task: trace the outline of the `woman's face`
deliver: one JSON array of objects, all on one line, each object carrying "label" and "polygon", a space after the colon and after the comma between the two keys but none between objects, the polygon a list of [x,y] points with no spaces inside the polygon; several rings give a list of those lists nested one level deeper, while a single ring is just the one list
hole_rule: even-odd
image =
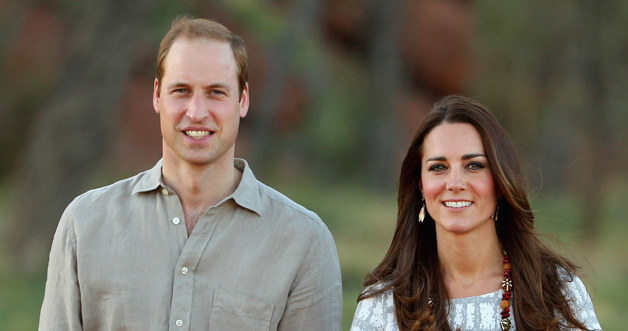
[{"label": "woman's face", "polygon": [[474,231],[490,230],[494,231],[494,222],[491,217],[496,209],[496,196],[495,187],[489,164],[480,135],[473,125],[465,123],[444,123],[435,127],[424,139],[421,176],[421,188],[429,215],[435,220],[437,232],[443,231],[460,234],[464,234]]}]

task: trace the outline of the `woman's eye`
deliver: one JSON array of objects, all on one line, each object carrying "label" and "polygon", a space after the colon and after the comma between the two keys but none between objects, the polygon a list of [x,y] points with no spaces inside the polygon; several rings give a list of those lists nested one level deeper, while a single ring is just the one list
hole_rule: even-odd
[{"label": "woman's eye", "polygon": [[476,162],[470,162],[467,167],[472,170],[477,170],[485,168],[485,167],[482,163]]},{"label": "woman's eye", "polygon": [[444,165],[440,164],[436,164],[429,167],[429,171],[433,171],[438,172],[446,170],[446,167]]}]

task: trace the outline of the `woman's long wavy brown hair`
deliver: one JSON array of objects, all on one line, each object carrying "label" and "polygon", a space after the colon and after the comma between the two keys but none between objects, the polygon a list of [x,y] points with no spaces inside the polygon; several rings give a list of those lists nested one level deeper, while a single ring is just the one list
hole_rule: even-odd
[{"label": "woman's long wavy brown hair", "polygon": [[[550,250],[537,236],[518,155],[507,133],[493,115],[481,104],[469,98],[458,96],[448,96],[437,103],[420,126],[403,162],[399,179],[397,224],[390,248],[383,260],[366,278],[363,284],[368,289],[358,297],[358,301],[377,295],[389,290],[393,292],[396,318],[400,330],[450,330],[447,319],[449,309],[447,292],[442,279],[437,255],[435,225],[429,214],[423,223],[416,222],[423,197],[420,190],[422,150],[423,140],[431,130],[442,123],[467,123],[473,125],[481,136],[498,193],[499,217],[496,225],[498,238],[509,255],[512,267],[513,293],[513,308],[517,328],[523,330],[556,330],[567,327],[586,329],[576,318],[564,294],[564,285],[559,276],[558,270],[562,268],[570,275],[574,275],[577,268],[573,263]],[[428,298],[434,298],[433,314],[434,318],[431,323],[427,306]],[[564,318],[566,325],[559,323],[559,316]]]}]

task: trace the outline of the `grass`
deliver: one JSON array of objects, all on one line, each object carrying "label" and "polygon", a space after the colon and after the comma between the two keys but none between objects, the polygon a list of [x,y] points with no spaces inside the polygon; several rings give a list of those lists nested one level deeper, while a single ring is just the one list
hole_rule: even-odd
[{"label": "grass", "polygon": [[[624,240],[628,232],[628,223],[621,221],[628,212],[628,205],[623,201],[628,193],[625,179],[609,189],[600,223],[599,237],[593,242],[589,241],[579,219],[579,214],[584,206],[580,206],[570,196],[537,196],[532,202],[536,217],[536,224],[545,241],[556,250],[572,259],[582,267],[581,274],[594,303],[597,316],[604,330],[623,330],[628,322],[628,317],[623,310],[628,304],[628,258],[622,254],[628,251],[628,241]],[[365,191],[355,187],[340,185],[332,186],[302,181],[298,183],[280,183],[274,185],[296,201],[317,212],[328,225],[337,243],[343,276],[344,305],[343,310],[343,330],[349,330],[356,305],[356,299],[362,288],[361,284],[366,274],[380,262],[389,246],[395,226],[396,212],[395,193],[383,195]]]},{"label": "grass", "polygon": [[24,277],[20,275],[19,270],[10,270],[14,272],[8,272],[9,268],[4,268],[0,277],[0,298],[0,320],[2,320],[2,330],[12,331],[35,330],[37,329],[40,307],[43,294],[45,279],[43,276],[37,277]]},{"label": "grass", "polygon": [[[600,221],[599,238],[594,242],[588,242],[578,222],[579,206],[568,197],[536,197],[533,202],[537,218],[537,225],[542,233],[550,233],[550,242],[559,251],[575,259],[582,267],[583,278],[592,297],[598,318],[605,330],[622,330],[628,322],[628,317],[623,311],[628,305],[628,260],[624,254],[628,251],[628,241],[624,240],[628,232],[628,224],[622,220],[628,213],[628,205],[621,200],[628,195],[627,185],[618,185],[609,189],[604,208],[605,212]],[[329,227],[336,241],[342,270],[344,302],[343,311],[343,330],[348,330],[356,307],[356,299],[362,288],[361,284],[367,272],[373,269],[383,257],[390,243],[395,225],[396,205],[394,193],[378,194],[350,185],[337,184],[333,185],[304,180],[286,182],[268,182],[280,191],[319,214]],[[45,279],[44,274],[26,277],[20,271],[10,266],[7,251],[0,248],[0,318],[3,322],[2,330],[11,331],[36,330]],[[7,216],[6,201],[0,191],[0,215]],[[555,237],[565,245],[555,244],[551,237]]]}]

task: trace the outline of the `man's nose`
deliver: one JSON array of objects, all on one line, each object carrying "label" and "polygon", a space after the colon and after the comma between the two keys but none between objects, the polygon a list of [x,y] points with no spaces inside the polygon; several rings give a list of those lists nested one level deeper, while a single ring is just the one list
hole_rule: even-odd
[{"label": "man's nose", "polygon": [[187,117],[196,122],[200,122],[209,116],[209,111],[208,104],[202,95],[196,94],[190,99],[187,107],[186,114]]}]

